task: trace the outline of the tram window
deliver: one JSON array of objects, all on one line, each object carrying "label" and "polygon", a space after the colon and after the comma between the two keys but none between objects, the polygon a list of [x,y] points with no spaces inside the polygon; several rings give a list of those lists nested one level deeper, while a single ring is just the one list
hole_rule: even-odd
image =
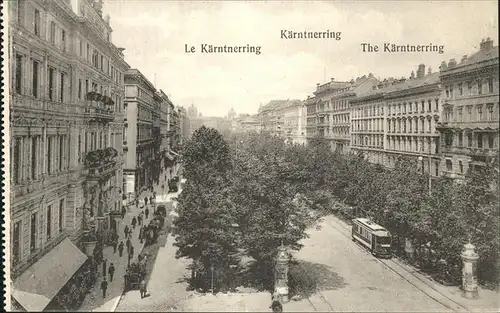
[{"label": "tram window", "polygon": [[377,243],[380,244],[391,244],[391,238],[389,237],[377,237]]}]

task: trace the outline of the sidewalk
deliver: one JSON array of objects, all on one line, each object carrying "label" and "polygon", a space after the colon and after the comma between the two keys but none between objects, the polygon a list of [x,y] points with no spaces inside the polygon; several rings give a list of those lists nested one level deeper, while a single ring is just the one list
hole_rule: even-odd
[{"label": "sidewalk", "polygon": [[[128,263],[128,255],[125,247],[121,258],[119,257],[118,248],[116,253],[113,253],[113,247],[107,245],[103,251],[104,258],[107,259],[107,268],[112,262],[115,267],[115,273],[112,282],[109,281],[109,275],[107,275],[108,287],[106,294],[106,298],[103,299],[100,285],[103,279],[102,274],[102,264],[99,268],[98,273],[98,278],[95,286],[86,297],[78,311],[114,311],[119,301],[124,289],[124,276]],[[118,229],[119,241],[127,242],[124,238],[124,229],[125,225],[130,225],[133,216],[137,216],[142,211],[134,206],[129,206],[124,218],[119,222]],[[131,263],[136,260],[138,255],[142,250],[144,244],[141,244],[138,237],[139,233],[137,225],[131,236],[131,242],[134,249],[134,257],[131,261]],[[153,218],[150,214],[149,219]],[[145,220],[146,224],[149,221]]]},{"label": "sidewalk", "polygon": [[[495,291],[483,289],[479,287],[479,299],[467,299],[461,296],[461,291],[459,287],[455,286],[444,286],[431,279],[426,275],[422,273],[417,269],[403,262],[395,257],[390,260],[378,260],[426,294],[447,307],[457,312],[500,312],[500,294]],[[350,236],[350,226],[335,216],[331,215],[335,223],[339,226],[338,230]]]}]

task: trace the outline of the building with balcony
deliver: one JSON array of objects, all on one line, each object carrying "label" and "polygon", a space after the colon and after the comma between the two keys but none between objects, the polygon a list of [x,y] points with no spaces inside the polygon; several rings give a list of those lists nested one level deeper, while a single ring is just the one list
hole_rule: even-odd
[{"label": "building with balcony", "polygon": [[376,85],[369,91],[351,100],[351,146],[353,151],[362,152],[370,162],[381,164],[388,167],[393,167],[398,158],[403,155],[416,158],[421,160],[421,170],[439,176],[440,164],[438,139],[438,134],[435,127],[439,119],[441,101],[440,97],[441,93],[438,73],[432,73],[430,67],[426,75],[424,64],[420,64],[417,71],[417,76],[413,71],[409,79],[403,78],[399,79],[389,78]]},{"label": "building with balcony", "polygon": [[260,126],[261,126],[259,118],[257,116],[248,114],[240,114],[239,116],[235,118],[236,128],[235,127],[235,132],[239,133],[246,132],[260,132]]},{"label": "building with balcony", "polygon": [[494,46],[491,38],[481,41],[479,50],[470,56],[464,55],[459,64],[453,59],[448,62],[442,62],[440,69],[440,77],[443,88],[443,95],[444,101],[441,120],[437,128],[441,135],[441,151],[444,161],[443,171],[452,178],[463,178],[469,169],[482,166],[491,161],[498,152],[499,144],[499,61],[498,46]]},{"label": "building with balcony", "polygon": [[364,93],[372,89],[373,86],[379,82],[371,73],[367,76],[359,77],[349,82],[335,88],[328,90],[328,97],[323,96],[323,100],[319,103],[315,110],[317,117],[316,123],[318,129],[322,130],[322,135],[329,143],[332,150],[342,153],[350,153],[350,100],[356,97],[357,94]]},{"label": "building with balcony", "polygon": [[163,90],[159,90],[158,93],[161,99],[160,106],[160,132],[161,140],[159,144],[159,154],[157,158],[158,166],[159,184],[166,185],[168,180],[172,177],[173,169],[175,167],[177,160],[177,156],[172,149],[171,145],[175,132],[171,124],[171,120],[175,106]]},{"label": "building with balcony", "polygon": [[160,146],[160,118],[161,114],[160,107],[161,99],[152,83],[137,69],[129,69],[125,74],[124,80],[125,88],[125,109],[126,113],[125,130],[123,141],[123,149],[125,153],[124,178],[125,192],[128,200],[132,200],[143,191],[152,186],[155,180],[154,171],[155,157]]},{"label": "building with balcony", "polygon": [[45,1],[12,1],[8,3],[9,17],[9,32],[8,36],[10,82],[9,86],[11,186],[10,190],[11,268],[12,292],[15,303],[27,310],[40,311],[46,308],[66,283],[87,259],[75,246],[81,246],[84,231],[95,231],[105,236],[115,224],[109,213],[121,210],[122,151],[121,146],[123,127],[123,74],[129,67],[124,58],[123,49],[115,46],[111,40],[112,30],[109,16],[102,16],[102,1],[78,0],[49,0]]},{"label": "building with balcony", "polygon": [[333,130],[331,126],[330,114],[326,114],[331,111],[331,101],[332,95],[349,85],[349,82],[335,81],[333,77],[329,82],[322,84],[317,83],[315,92],[313,92],[314,96],[309,96],[304,102],[306,109],[306,121],[305,126],[306,130],[305,132],[307,145],[316,138],[330,138],[333,134]]},{"label": "building with balcony", "polygon": [[302,101],[298,100],[291,100],[272,100],[267,104],[260,107],[257,116],[260,121],[261,130],[269,132],[276,136],[281,137],[291,143],[296,143],[305,144],[305,109]]}]

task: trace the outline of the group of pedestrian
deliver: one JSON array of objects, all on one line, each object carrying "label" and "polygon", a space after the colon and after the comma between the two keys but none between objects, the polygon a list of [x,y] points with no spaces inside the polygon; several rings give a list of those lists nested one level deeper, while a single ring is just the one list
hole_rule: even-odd
[{"label": "group of pedestrian", "polygon": [[[130,263],[134,255],[134,248],[131,241],[132,231],[139,225],[139,239],[141,243],[146,236],[156,228],[154,223],[150,222],[148,226],[144,225],[144,220],[150,219],[149,218],[150,211],[148,207],[148,202],[152,205],[157,193],[153,192],[153,196],[144,198],[145,210],[138,215],[133,217],[130,226],[128,224],[124,228],[124,237],[126,240],[125,245],[122,239],[118,245],[119,236],[114,237],[112,243],[114,254],[118,249],[119,256],[121,259],[126,246],[128,259],[127,272],[128,273],[132,267]],[[113,263],[110,263],[109,267],[107,267],[107,260],[103,258],[102,254],[97,253],[94,257],[97,265],[102,264],[102,269],[103,279],[100,286],[105,299],[108,286],[107,276],[109,276],[109,282],[113,281],[115,271],[115,267]],[[147,292],[146,283],[144,278],[145,274],[143,274],[139,286],[141,298],[147,297]],[[139,254],[138,258],[141,265],[145,268],[145,264],[148,258]],[[127,210],[124,206],[121,211],[121,217],[124,218],[127,212]],[[140,202],[137,198],[135,202],[136,207],[139,208]],[[153,190],[152,185],[149,189]],[[97,249],[95,250],[99,251],[101,250]]]}]

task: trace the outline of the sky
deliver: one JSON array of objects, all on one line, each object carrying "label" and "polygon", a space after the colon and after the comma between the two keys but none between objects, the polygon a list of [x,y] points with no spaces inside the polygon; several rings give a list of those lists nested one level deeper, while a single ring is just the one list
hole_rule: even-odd
[{"label": "sky", "polygon": [[[457,60],[478,50],[482,38],[490,37],[498,46],[498,18],[497,1],[464,1],[318,1],[201,1],[181,2],[166,0],[106,0],[103,11],[111,16],[112,38],[115,45],[125,48],[125,58],[132,68],[138,68],[159,89],[165,91],[176,105],[188,107],[193,103],[204,116],[226,116],[232,107],[238,113],[256,113],[260,104],[279,99],[306,99],[315,89],[317,83],[323,83],[332,79],[345,81],[371,73],[382,79],[389,77],[407,77],[421,62],[436,72],[442,61]],[[410,53],[362,52],[361,43],[377,44],[383,49],[383,43],[435,45],[444,45],[444,53],[430,52]],[[224,45],[245,45],[261,46],[261,54],[244,53],[234,54],[200,54],[201,44]],[[327,30],[341,32],[341,40],[327,39],[281,39],[281,30],[322,32]],[[185,45],[195,46],[196,53],[185,53]]]}]

